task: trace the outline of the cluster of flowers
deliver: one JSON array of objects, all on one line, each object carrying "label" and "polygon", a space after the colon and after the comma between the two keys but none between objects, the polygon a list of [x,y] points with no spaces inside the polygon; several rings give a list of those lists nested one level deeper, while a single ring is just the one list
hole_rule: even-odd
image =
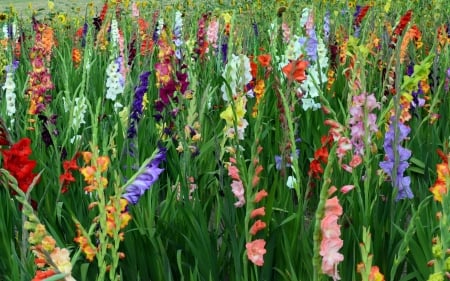
[{"label": "cluster of flowers", "polygon": [[393,181],[393,186],[398,189],[396,200],[399,200],[407,198],[413,198],[413,194],[410,187],[411,181],[410,176],[404,176],[404,174],[409,165],[408,160],[411,156],[411,150],[408,149],[401,146],[403,141],[406,139],[411,129],[392,116],[389,129],[386,133],[383,147],[386,153],[385,161],[380,162],[380,166],[386,174],[390,176]]},{"label": "cluster of flowers", "polygon": [[372,136],[378,131],[378,127],[376,124],[376,114],[372,113],[373,109],[380,108],[380,104],[376,100],[374,94],[367,95],[367,93],[362,93],[359,95],[353,96],[352,101],[352,105],[349,111],[351,117],[349,120],[351,138],[351,142],[353,146],[354,150],[354,154],[361,157],[364,155],[364,151],[365,141],[370,145]]},{"label": "cluster of flowers", "polygon": [[226,82],[226,83],[221,86],[222,96],[224,101],[228,102],[227,108],[219,116],[226,121],[226,125],[225,129],[226,133],[229,138],[234,138],[237,133],[237,135],[239,140],[244,139],[245,130],[248,125],[248,122],[245,118],[247,99],[246,95],[243,94],[245,87],[253,78],[251,72],[251,66],[249,58],[243,54],[237,55],[232,54],[231,58],[226,65],[222,76]]},{"label": "cluster of flowers", "polygon": [[28,241],[31,246],[32,251],[36,257],[35,259],[35,263],[38,268],[32,281],[46,280],[46,278],[57,275],[61,278],[57,280],[72,281],[76,280],[71,276],[72,266],[70,258],[70,252],[65,248],[56,247],[56,241],[52,236],[48,234],[44,225],[40,223],[36,216],[32,214],[27,214],[29,219],[23,227],[29,231],[29,236]]},{"label": "cluster of flowers", "polygon": [[18,182],[18,187],[24,192],[26,192],[33,181],[37,174],[33,173],[33,171],[36,166],[36,161],[28,159],[33,154],[30,146],[32,141],[28,138],[22,138],[8,149],[1,150],[3,158],[3,168],[9,172]]},{"label": "cluster of flowers", "polygon": [[117,100],[118,95],[123,94],[125,87],[125,81],[126,79],[125,74],[126,72],[124,58],[124,39],[122,34],[118,27],[118,23],[116,19],[112,18],[110,25],[110,45],[111,57],[110,62],[106,70],[106,98],[114,102],[114,107],[116,111],[124,106]]},{"label": "cluster of flowers", "polygon": [[319,109],[322,105],[315,100],[319,95],[323,84],[327,82],[327,72],[329,64],[328,62],[327,49],[322,39],[317,37],[314,26],[313,12],[308,9],[304,9],[300,23],[305,26],[306,37],[300,37],[298,41],[306,53],[306,57],[309,62],[308,73],[305,81],[300,86],[299,90],[302,94],[302,107],[305,111],[310,109],[315,110]]},{"label": "cluster of flowers", "polygon": [[[159,89],[159,97],[155,104],[155,108],[158,112],[155,116],[158,121],[163,118],[162,114],[165,108],[172,102],[178,102],[177,92],[185,96],[189,84],[187,72],[184,71],[186,67],[180,59],[173,64],[172,59],[175,52],[171,46],[169,41],[167,29],[163,28],[159,37],[158,42],[159,51],[158,56],[159,61],[155,63],[156,85]],[[170,111],[171,116],[176,116],[179,108],[175,108]]]},{"label": "cluster of flowers", "polygon": [[32,152],[30,146],[31,142],[29,138],[24,138],[12,145],[10,149],[2,150],[3,162],[3,168],[9,172],[7,185],[11,187],[21,205],[22,213],[26,219],[23,226],[25,233],[28,233],[28,242],[32,251],[35,256],[35,264],[38,268],[32,281],[39,281],[51,276],[60,277],[56,280],[72,281],[76,280],[71,275],[72,267],[69,251],[65,248],[57,247],[55,239],[49,234],[34,212],[32,205],[29,203],[29,199],[27,194],[32,187],[37,175],[32,172],[36,165],[36,161],[28,159]]},{"label": "cluster of flowers", "polygon": [[236,165],[237,163],[235,158],[230,156],[229,161],[230,161],[227,166],[228,172],[228,174],[232,180],[231,186],[233,195],[238,199],[238,201],[234,203],[235,207],[243,207],[246,202],[245,197],[245,191],[244,186],[239,174],[239,170],[237,166]]},{"label": "cluster of flowers", "polygon": [[53,47],[55,42],[52,28],[44,24],[34,21],[33,28],[36,34],[35,36],[34,45],[30,50],[30,54],[32,69],[29,75],[27,94],[30,101],[30,106],[28,112],[33,115],[43,112],[47,105],[52,99],[51,95],[47,94],[48,91],[54,88],[54,86],[51,80],[50,70],[46,66],[50,61]]},{"label": "cluster of flowers", "polygon": [[86,166],[79,168],[80,173],[84,176],[84,180],[88,185],[83,189],[89,193],[95,191],[101,185],[102,189],[108,185],[108,179],[105,177],[100,175],[97,180],[97,170],[100,173],[105,173],[107,170],[110,162],[109,157],[105,156],[101,156],[97,157],[95,163],[91,163],[92,158],[92,152],[86,151],[81,152],[84,162]]}]

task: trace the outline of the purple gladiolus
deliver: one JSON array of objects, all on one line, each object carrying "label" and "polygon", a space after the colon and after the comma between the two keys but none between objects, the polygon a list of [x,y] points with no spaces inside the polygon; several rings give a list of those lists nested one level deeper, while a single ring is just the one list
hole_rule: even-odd
[{"label": "purple gladiolus", "polygon": [[256,22],[254,22],[252,23],[254,34],[257,38],[259,35],[258,26]]},{"label": "purple gladiolus", "polygon": [[82,38],[81,42],[81,46],[84,48],[86,44],[86,36],[88,29],[88,25],[86,21],[83,25]]},{"label": "purple gladiolus", "polygon": [[225,36],[221,45],[221,48],[222,60],[225,65],[227,62],[228,43],[228,38]]},{"label": "purple gladiolus", "polygon": [[[411,181],[409,176],[404,176],[404,173],[409,166],[408,160],[411,156],[411,151],[401,146],[401,142],[405,140],[411,129],[397,120],[397,128],[395,128],[394,123],[395,123],[393,117],[388,131],[385,136],[384,147],[386,153],[386,157],[385,161],[380,162],[380,166],[386,174],[388,174],[394,181],[393,186],[398,189],[396,200],[401,200],[407,198],[411,199],[414,196],[410,187]],[[398,135],[396,137],[396,130]]]},{"label": "purple gladiolus", "polygon": [[127,137],[131,139],[135,137],[136,135],[136,126],[139,121],[143,111],[143,99],[148,87],[148,78],[150,74],[150,72],[143,72],[140,76],[140,84],[135,89],[135,94],[130,116],[130,127],[128,128]]},{"label": "purple gladiolus", "polygon": [[146,190],[150,189],[153,184],[157,181],[160,175],[164,170],[158,166],[166,159],[166,148],[160,146],[159,151],[153,159],[147,164],[143,170],[135,179],[132,183],[127,186],[125,192],[122,196],[124,198],[131,204],[137,204],[137,203],[141,196],[143,196]]}]

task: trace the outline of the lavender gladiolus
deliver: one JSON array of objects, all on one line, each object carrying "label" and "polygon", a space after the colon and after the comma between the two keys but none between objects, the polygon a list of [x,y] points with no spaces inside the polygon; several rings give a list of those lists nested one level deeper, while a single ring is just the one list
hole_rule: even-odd
[{"label": "lavender gladiolus", "polygon": [[324,17],[324,23],[323,25],[324,39],[327,43],[328,42],[330,35],[330,12],[331,11],[327,10]]},{"label": "lavender gladiolus", "polygon": [[388,131],[385,136],[384,147],[386,154],[386,160],[381,162],[380,161],[380,166],[386,174],[388,174],[393,180],[393,186],[398,189],[396,200],[399,200],[407,198],[411,199],[414,196],[410,188],[411,181],[409,176],[404,176],[404,173],[410,164],[406,161],[411,157],[411,151],[401,146],[401,142],[405,140],[411,129],[397,120],[397,127],[395,127],[393,117]]},{"label": "lavender gladiolus", "polygon": [[124,198],[131,204],[137,204],[137,203],[141,196],[143,196],[146,190],[150,189],[153,184],[157,181],[160,175],[164,170],[158,166],[166,159],[166,148],[160,146],[159,151],[156,155],[144,168],[139,175],[135,178],[133,182],[126,187],[125,192],[122,196]]}]

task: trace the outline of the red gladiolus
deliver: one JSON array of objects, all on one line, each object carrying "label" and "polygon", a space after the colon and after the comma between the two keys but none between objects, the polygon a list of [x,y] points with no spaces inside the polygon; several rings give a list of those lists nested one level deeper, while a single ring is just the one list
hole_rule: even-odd
[{"label": "red gladiolus", "polygon": [[64,173],[60,175],[59,180],[62,185],[61,193],[65,193],[68,191],[68,187],[71,182],[75,182],[76,181],[72,174],[71,170],[78,170],[79,168],[76,162],[77,157],[78,159],[78,154],[76,154],[74,158],[70,160],[65,160],[63,163]]},{"label": "red gladiolus", "polygon": [[401,34],[407,25],[410,21],[412,16],[412,10],[408,10],[402,17],[400,21],[393,31],[394,35],[401,35]]},{"label": "red gladiolus", "polygon": [[250,59],[251,73],[252,77],[255,78],[257,77],[258,71],[258,65],[254,62],[251,60]]},{"label": "red gladiolus", "polygon": [[362,8],[361,9],[357,16],[355,20],[355,23],[353,23],[357,26],[361,26],[360,25],[363,19],[367,13],[370,7],[370,5],[367,5]]},{"label": "red gladiolus", "polygon": [[32,152],[30,147],[31,141],[29,138],[23,138],[16,143],[8,150],[2,150],[3,160],[3,168],[9,171],[12,176],[16,178],[20,189],[26,193],[33,180],[38,175],[33,172],[33,168],[34,169],[36,165],[36,161],[28,159]]},{"label": "red gladiolus", "polygon": [[55,275],[55,271],[53,270],[47,270],[43,271],[40,270],[36,271],[35,277],[31,280],[34,281],[39,281],[46,280],[47,278],[52,276]]}]

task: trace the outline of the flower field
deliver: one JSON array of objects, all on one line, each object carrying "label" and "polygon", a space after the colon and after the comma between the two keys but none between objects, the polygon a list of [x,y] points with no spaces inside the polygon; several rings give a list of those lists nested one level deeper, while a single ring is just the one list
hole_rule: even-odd
[{"label": "flower field", "polygon": [[447,280],[450,276],[450,196],[450,146],[450,8],[444,0],[320,1],[171,1],[171,6],[158,1],[104,0],[77,8],[64,8],[49,0],[45,7],[32,12],[10,6],[0,12],[0,202],[0,280],[134,280],[276,280],[401,280]]}]

